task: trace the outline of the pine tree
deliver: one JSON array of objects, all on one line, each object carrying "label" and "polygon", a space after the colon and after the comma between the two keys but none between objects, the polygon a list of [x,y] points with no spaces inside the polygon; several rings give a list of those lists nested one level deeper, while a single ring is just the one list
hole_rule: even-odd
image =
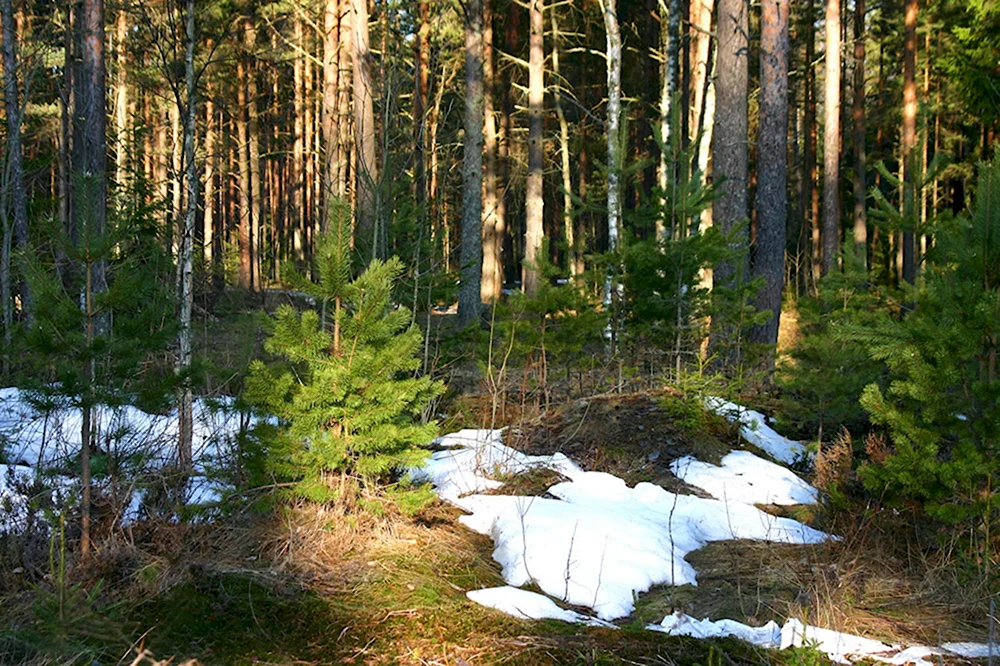
[{"label": "pine tree", "polygon": [[980,164],[979,184],[972,217],[940,222],[933,249],[928,253],[924,281],[909,291],[915,309],[899,319],[884,315],[874,326],[852,332],[852,338],[864,343],[872,357],[888,364],[891,382],[885,391],[873,384],[866,388],[860,400],[874,422],[887,428],[893,448],[876,456],[861,471],[863,481],[872,489],[898,499],[919,499],[929,516],[951,524],[968,520],[973,531],[989,530],[995,508],[993,489],[998,470],[997,455],[1000,444],[1000,373],[997,366],[1000,347],[1000,151],[991,164]]},{"label": "pine tree", "polygon": [[[443,392],[442,383],[417,374],[422,335],[412,323],[409,309],[391,305],[392,288],[404,270],[399,259],[373,260],[362,274],[350,280],[346,208],[336,207],[331,232],[320,237],[317,252],[319,284],[300,281],[300,286],[323,306],[320,311],[310,310],[300,313],[288,305],[279,309],[273,321],[273,331],[264,348],[286,361],[279,367],[269,367],[261,361],[253,362],[247,385],[247,398],[254,404],[277,416],[287,425],[272,452],[276,467],[296,482],[296,493],[319,502],[330,499],[333,493],[327,478],[336,473],[355,474],[368,484],[387,480],[395,471],[419,464],[425,453],[420,449],[435,436],[435,424],[421,422],[421,413],[433,399]],[[332,321],[327,320],[326,309],[331,300],[335,306]]]}]

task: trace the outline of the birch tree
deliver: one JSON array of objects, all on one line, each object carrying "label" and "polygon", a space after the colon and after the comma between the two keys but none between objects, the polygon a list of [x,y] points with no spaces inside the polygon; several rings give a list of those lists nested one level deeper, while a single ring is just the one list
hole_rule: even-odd
[{"label": "birch tree", "polygon": [[[620,131],[621,103],[621,58],[622,44],[617,12],[617,0],[602,0],[602,8],[606,32],[606,52],[608,96],[606,133],[608,160],[607,182],[608,230],[608,251],[613,255],[617,250],[622,208],[621,193],[622,151]],[[614,314],[616,293],[618,288],[614,274],[612,258],[605,280],[603,299],[605,309],[609,314],[608,334],[613,344],[614,336],[618,333]]]}]

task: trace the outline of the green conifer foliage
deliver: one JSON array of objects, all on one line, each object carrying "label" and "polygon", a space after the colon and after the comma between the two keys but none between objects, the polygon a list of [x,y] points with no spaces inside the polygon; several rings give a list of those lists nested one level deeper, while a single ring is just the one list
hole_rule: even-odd
[{"label": "green conifer foliage", "polygon": [[866,388],[860,400],[874,423],[887,428],[893,448],[876,454],[860,473],[868,488],[898,499],[918,499],[930,516],[948,523],[967,521],[988,540],[996,502],[992,491],[998,470],[998,438],[1000,434],[1000,374],[996,363],[1000,344],[1000,152],[991,164],[979,164],[979,182],[972,216],[943,222],[925,263],[924,281],[911,291],[907,300],[916,306],[902,317],[881,316],[872,326],[853,331],[850,337],[863,343],[871,357],[888,365],[891,380],[885,391],[873,383]]},{"label": "green conifer foliage", "polygon": [[409,309],[391,305],[392,288],[404,270],[399,259],[374,260],[360,276],[349,281],[349,244],[336,231],[344,226],[336,223],[333,231],[322,238],[319,247],[318,285],[301,281],[300,286],[325,306],[334,301],[333,321],[313,310],[300,313],[287,305],[279,309],[273,321],[273,335],[265,342],[266,351],[286,359],[282,367],[269,367],[259,360],[252,364],[246,391],[250,402],[279,417],[287,425],[272,456],[272,462],[287,477],[295,480],[297,493],[319,502],[332,498],[331,474],[344,472],[360,476],[367,484],[386,480],[394,471],[419,464],[425,455],[423,448],[435,435],[435,423],[421,423],[420,414],[431,401],[443,392],[443,384],[417,373],[422,335],[412,324]]}]

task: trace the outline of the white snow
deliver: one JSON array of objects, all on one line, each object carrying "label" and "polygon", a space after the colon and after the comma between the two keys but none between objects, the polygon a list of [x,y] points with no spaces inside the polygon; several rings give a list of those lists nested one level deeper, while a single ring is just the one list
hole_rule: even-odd
[{"label": "white snow", "polygon": [[[78,483],[70,472],[79,453],[82,419],[81,410],[66,400],[37,409],[23,392],[16,388],[0,388],[0,460],[7,464],[0,464],[0,530],[24,530],[30,498],[24,492],[70,493],[78,490]],[[115,461],[116,472],[113,476],[95,475],[95,487],[109,490],[114,482],[116,494],[125,498],[120,517],[125,524],[143,516],[142,505],[149,493],[136,480],[176,462],[177,418],[175,410],[165,414],[150,414],[129,405],[113,407],[102,405],[93,409],[93,423],[98,434],[95,444],[95,456],[107,455]],[[247,414],[238,412],[231,397],[212,400],[197,399],[193,406],[193,444],[194,474],[186,483],[187,505],[202,506],[217,504],[231,488],[211,475],[213,470],[233,467],[238,450],[237,436],[254,422]],[[37,487],[28,489],[26,484],[38,479]]]},{"label": "white snow", "polygon": [[[495,542],[494,559],[500,563],[507,586],[467,592],[469,599],[523,619],[547,618],[592,625],[630,614],[636,594],[659,584],[697,584],[697,573],[684,557],[713,540],[746,539],[805,544],[834,538],[795,521],[767,514],[752,505],[815,503],[817,490],[786,468],[745,451],[733,451],[716,466],[686,456],[670,466],[675,475],[714,496],[714,500],[675,494],[647,482],[629,488],[622,479],[601,472],[585,472],[565,456],[526,456],[502,444],[502,430],[464,430],[437,440],[441,448],[416,475],[431,481],[442,497],[469,512],[459,520],[472,529],[490,536]],[[943,653],[979,658],[988,654],[988,646],[977,644],[946,644],[937,649],[914,644],[906,647],[807,625],[792,617],[782,627],[773,622],[757,628],[729,619],[699,620],[678,612],[647,628],[664,633],[705,638],[732,636],[762,647],[776,649],[805,645],[814,646],[833,660],[848,664],[863,657],[894,665],[935,666],[930,658]],[[744,438],[786,464],[801,460],[806,453],[801,444],[785,439],[765,425],[763,415],[716,399],[712,407],[743,423]],[[555,469],[569,480],[550,487],[545,496],[486,495],[481,492],[501,487],[503,478],[539,466]],[[553,599],[594,610],[596,618],[559,607]],[[517,588],[534,583],[545,595]]]},{"label": "white snow", "polygon": [[467,597],[472,601],[522,619],[552,619],[595,626],[615,627],[610,624],[592,617],[558,607],[549,597],[510,586],[467,591]]},{"label": "white snow", "polygon": [[[502,431],[465,430],[438,440],[437,444],[448,449],[434,453],[426,468],[416,474],[434,482],[441,496],[469,512],[461,521],[474,530],[490,535],[495,543],[494,558],[501,564],[506,582],[517,587],[535,582],[545,593],[571,604],[590,607],[604,620],[626,616],[633,610],[635,595],[657,584],[697,584],[696,572],[684,557],[713,540],[756,539],[787,543],[816,543],[829,537],[796,521],[770,515],[739,499],[707,499],[671,493],[658,486],[644,482],[630,489],[623,480],[605,473],[584,472],[563,455],[527,457],[502,444]],[[552,467],[571,480],[551,486],[546,497],[470,494],[502,485],[496,478],[535,466]],[[791,491],[780,492],[780,481],[772,482],[776,493],[790,496]]]},{"label": "white snow", "polygon": [[700,461],[690,456],[685,456],[673,461],[670,466],[671,472],[684,481],[707,492],[718,499],[732,500],[752,504],[792,505],[816,503],[818,496],[816,489],[785,467],[763,459],[748,451],[733,451],[722,458],[720,466]]},{"label": "white snow", "polygon": [[707,407],[731,421],[739,423],[741,427],[741,433],[746,441],[764,451],[777,461],[787,464],[794,464],[808,457],[808,453],[805,447],[799,442],[791,440],[779,434],[766,424],[766,417],[761,413],[724,400],[717,397],[709,397],[704,400]]}]

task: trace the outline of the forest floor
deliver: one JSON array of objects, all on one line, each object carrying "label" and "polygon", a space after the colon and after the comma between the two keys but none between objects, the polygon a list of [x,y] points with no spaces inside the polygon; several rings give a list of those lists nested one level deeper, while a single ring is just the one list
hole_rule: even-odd
[{"label": "forest floor", "polygon": [[[459,524],[460,510],[439,500],[410,517],[371,497],[359,501],[323,509],[301,505],[268,512],[244,511],[212,524],[139,524],[123,539],[104,547],[88,564],[61,578],[54,569],[44,586],[23,587],[5,596],[0,618],[61,656],[30,659],[10,639],[0,644],[0,663],[70,664],[100,642],[100,657],[86,657],[93,664],[316,664],[698,664],[703,665],[824,663],[825,656],[807,648],[776,652],[731,639],[702,640],[658,634],[644,628],[677,610],[697,618],[730,618],[756,625],[797,616],[817,625],[889,641],[935,645],[951,640],[985,640],[986,628],[981,608],[920,554],[907,551],[905,515],[871,512],[858,518],[823,510],[823,505],[765,508],[841,536],[841,540],[806,546],[739,541],[714,542],[687,558],[698,571],[699,585],[659,586],[637,596],[633,614],[615,622],[616,628],[588,627],[551,620],[523,621],[471,602],[466,591],[505,585],[489,539]],[[739,442],[737,427],[688,401],[678,390],[594,396],[544,411],[510,430],[505,443],[530,455],[564,453],[586,470],[610,472],[632,485],[648,481],[673,491],[704,495],[670,473],[669,462],[687,454],[715,463]],[[502,493],[540,495],[559,478],[552,473],[538,470],[509,480]],[[4,590],[16,590],[15,572],[4,572]],[[88,594],[100,580],[104,585],[98,594]],[[79,656],[65,652],[79,644]]]}]

